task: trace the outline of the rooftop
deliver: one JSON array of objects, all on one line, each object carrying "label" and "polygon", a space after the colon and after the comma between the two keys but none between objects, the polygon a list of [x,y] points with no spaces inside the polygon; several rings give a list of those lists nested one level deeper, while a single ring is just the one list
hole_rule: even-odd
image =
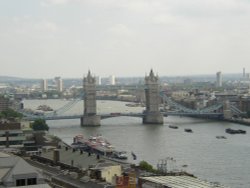
[{"label": "rooftop", "polygon": [[149,182],[166,187],[173,188],[228,188],[228,187],[220,185],[216,183],[212,183],[205,181],[199,179],[194,177],[188,176],[156,176],[152,177],[141,177],[140,179],[144,182]]}]

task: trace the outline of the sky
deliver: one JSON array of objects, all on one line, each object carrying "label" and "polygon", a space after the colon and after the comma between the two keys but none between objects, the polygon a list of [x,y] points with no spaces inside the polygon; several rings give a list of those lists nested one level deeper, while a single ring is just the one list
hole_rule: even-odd
[{"label": "sky", "polygon": [[149,73],[151,68],[160,76],[177,76],[209,74],[214,74],[219,71],[223,73],[241,73],[244,67],[250,73],[250,0],[0,0],[0,76],[12,76],[28,78],[51,78],[58,76],[65,78],[81,78],[90,70],[93,75],[104,77],[112,75],[119,77],[125,77],[144,76]]}]

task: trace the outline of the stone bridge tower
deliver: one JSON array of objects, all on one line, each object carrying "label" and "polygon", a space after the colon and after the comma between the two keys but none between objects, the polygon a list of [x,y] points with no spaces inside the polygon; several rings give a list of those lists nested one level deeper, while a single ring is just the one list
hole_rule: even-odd
[{"label": "stone bridge tower", "polygon": [[152,69],[151,70],[149,76],[146,76],[145,79],[145,89],[146,105],[146,109],[144,113],[143,120],[143,124],[163,124],[163,115],[160,113],[159,108],[160,99],[159,94],[159,80],[158,76],[155,76]]},{"label": "stone bridge tower", "polygon": [[230,108],[230,103],[227,99],[225,102],[224,100],[223,107],[223,111],[224,119],[230,120],[232,117],[232,112]]},{"label": "stone bridge tower", "polygon": [[100,126],[100,116],[96,115],[97,110],[96,109],[96,81],[94,77],[92,76],[91,75],[90,71],[88,71],[88,75],[83,80],[84,99],[84,114],[82,118],[81,119],[81,126]]}]

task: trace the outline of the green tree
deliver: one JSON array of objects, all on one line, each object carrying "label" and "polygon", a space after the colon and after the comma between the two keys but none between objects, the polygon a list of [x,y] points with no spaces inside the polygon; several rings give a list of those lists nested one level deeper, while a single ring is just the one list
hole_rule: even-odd
[{"label": "green tree", "polygon": [[49,129],[49,127],[44,119],[36,119],[31,125],[32,129],[36,131],[42,131],[40,130],[46,131],[44,130],[48,131]]},{"label": "green tree", "polygon": [[148,163],[145,161],[141,161],[139,164],[139,165],[141,169],[149,172],[153,172],[154,171],[153,166]]},{"label": "green tree", "polygon": [[19,113],[12,109],[8,109],[3,111],[0,113],[0,118],[7,118],[5,119],[12,118],[21,118],[24,116],[20,113]]}]

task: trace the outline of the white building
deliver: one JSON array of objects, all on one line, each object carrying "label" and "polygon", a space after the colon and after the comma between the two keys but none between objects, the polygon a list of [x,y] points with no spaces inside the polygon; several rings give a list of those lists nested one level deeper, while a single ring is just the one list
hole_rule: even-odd
[{"label": "white building", "polygon": [[222,73],[221,72],[217,72],[216,75],[216,87],[222,87]]},{"label": "white building", "polygon": [[113,75],[112,74],[109,78],[109,84],[111,85],[115,85],[116,84],[115,80],[115,76]]},{"label": "white building", "polygon": [[44,92],[48,90],[48,83],[46,79],[43,79],[41,82],[41,90]]},{"label": "white building", "polygon": [[63,90],[63,82],[61,78],[62,77],[55,77],[55,82],[57,91],[62,92]]},{"label": "white building", "polygon": [[102,85],[102,78],[99,76],[97,76],[95,77],[96,81],[96,85]]}]

